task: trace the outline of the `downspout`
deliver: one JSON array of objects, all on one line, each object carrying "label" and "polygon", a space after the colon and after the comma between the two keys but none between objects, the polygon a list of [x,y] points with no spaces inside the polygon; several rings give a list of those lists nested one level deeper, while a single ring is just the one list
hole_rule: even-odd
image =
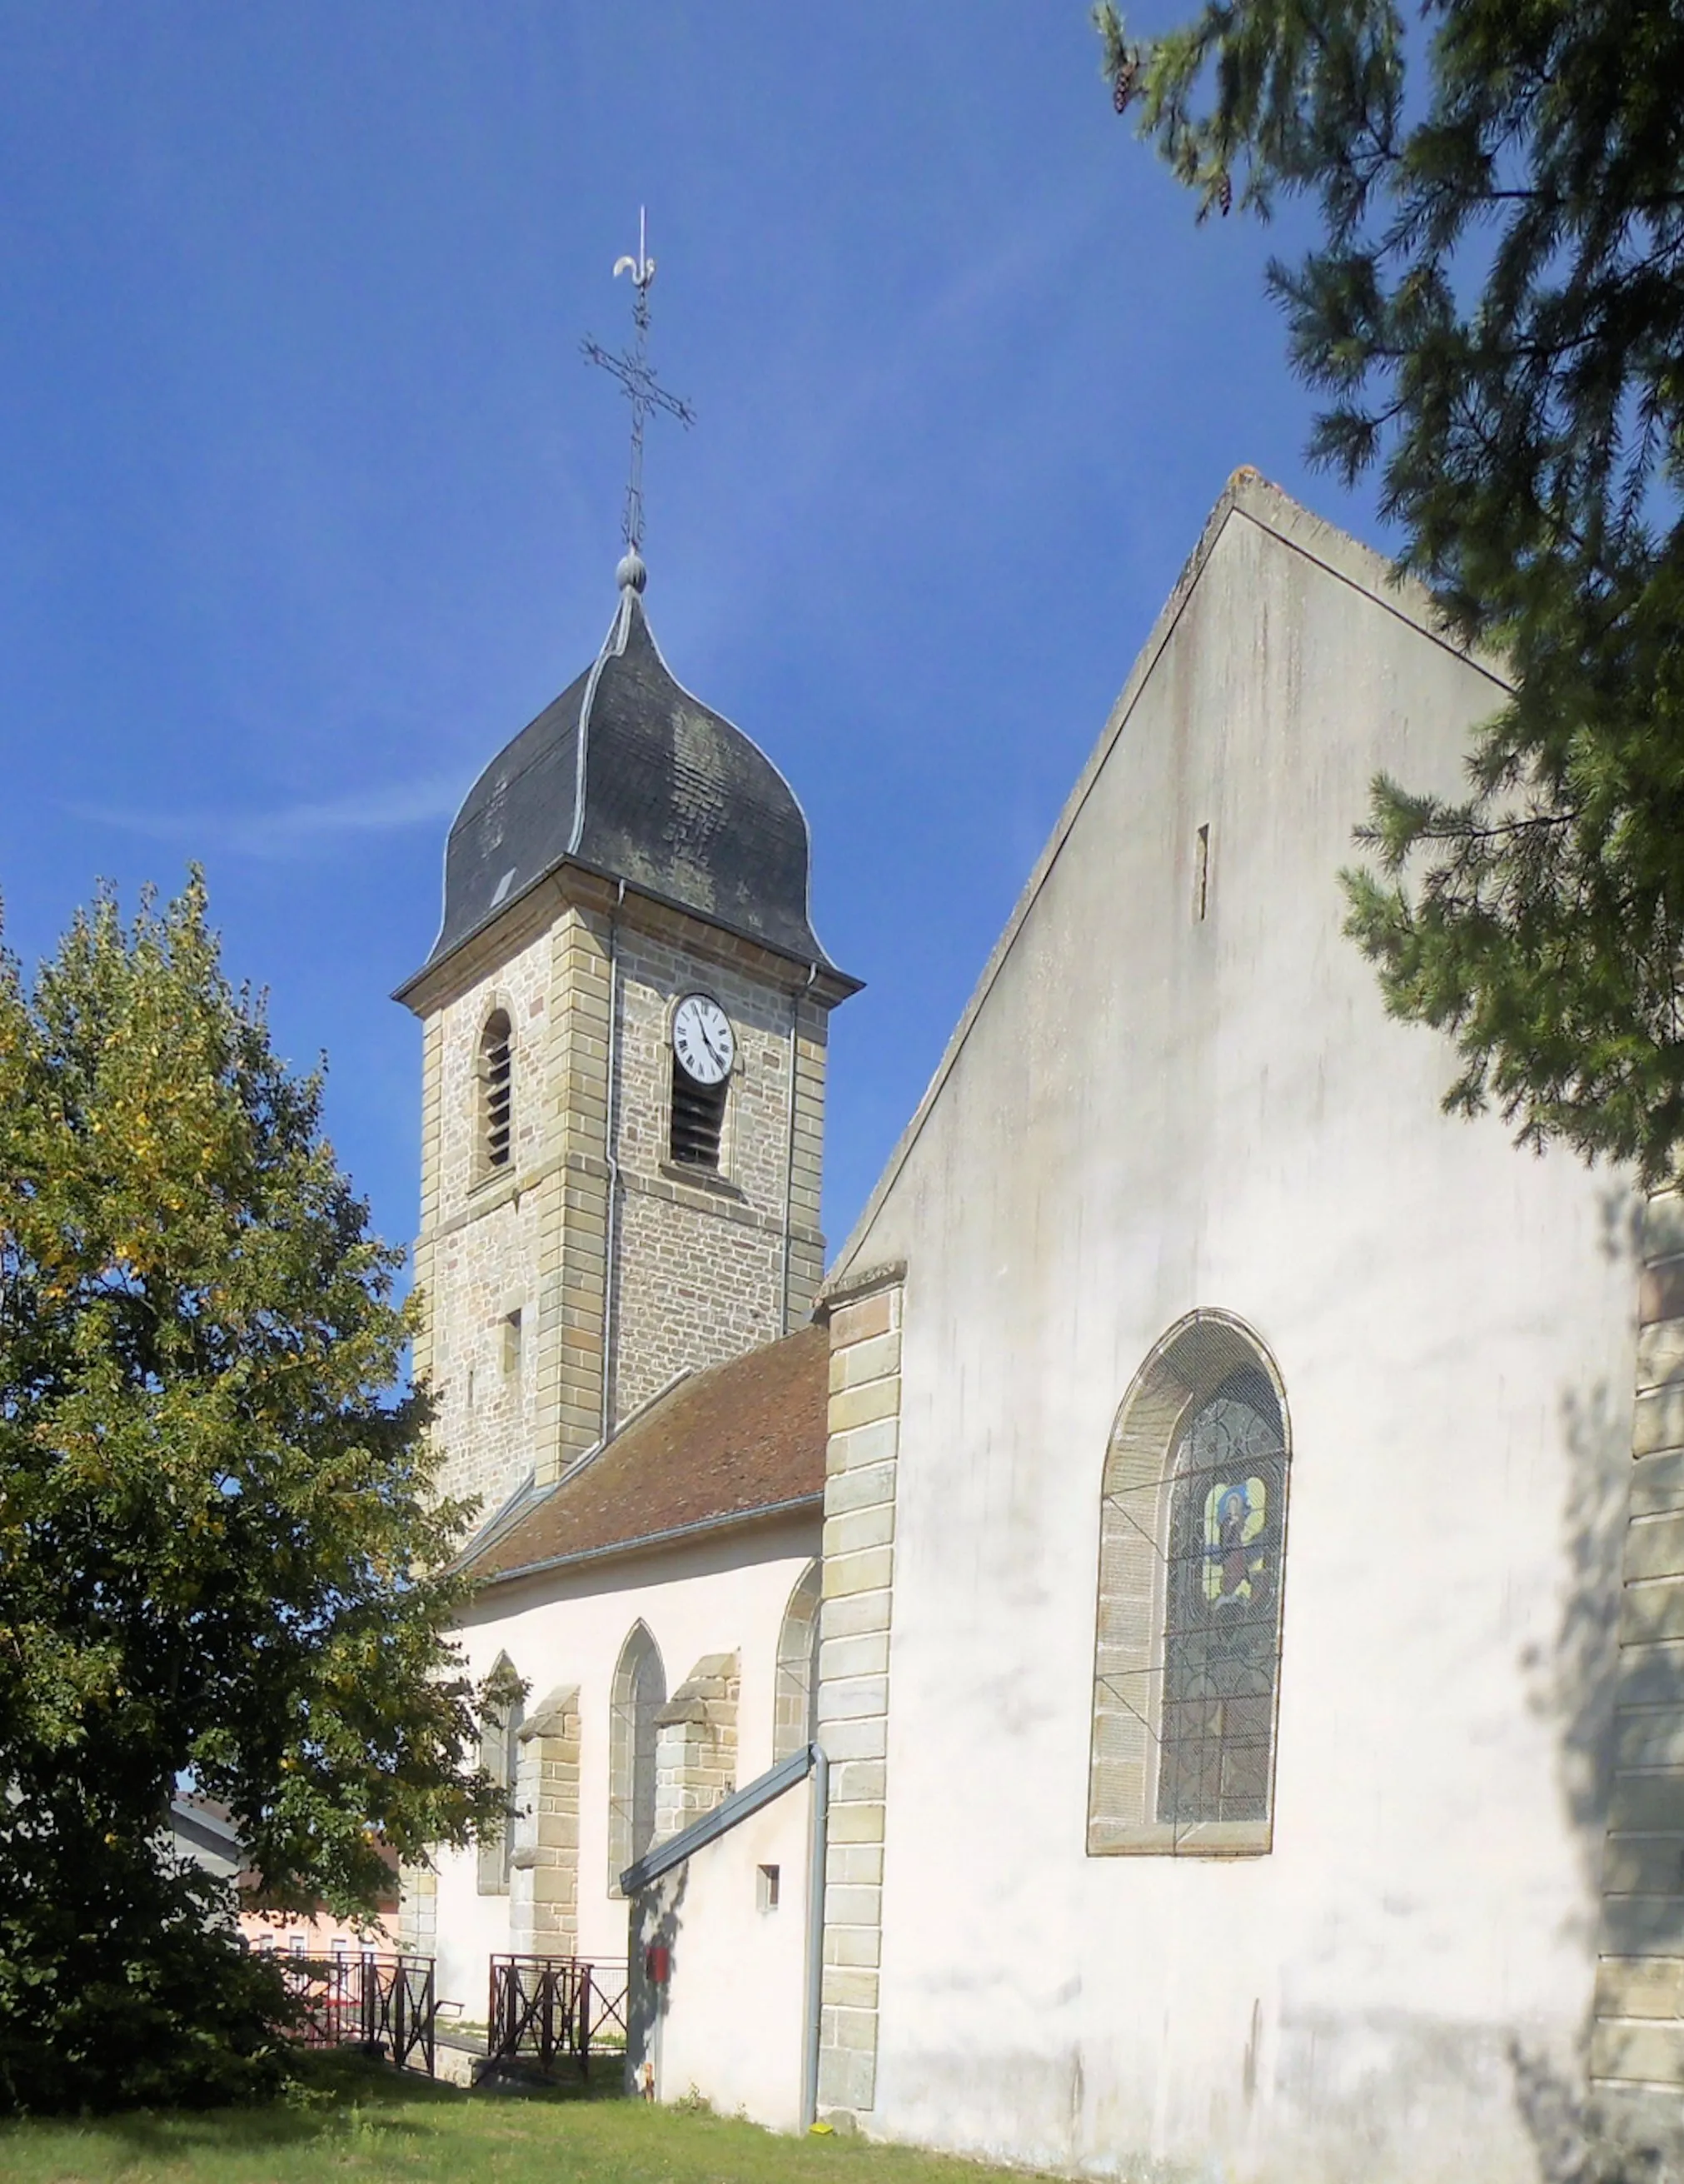
[{"label": "downspout", "polygon": [[780,1333],[790,1332],[790,1280],[792,1244],[793,1172],[796,1155],[798,1061],[802,1000],[816,979],[818,966],[813,963],[809,968],[805,987],[792,994],[788,1089],[788,1125],[786,1186],[785,1222],[783,1233]]},{"label": "downspout", "polygon": [[609,919],[609,1010],[605,1144],[608,1188],[606,1212],[600,1443],[605,1445],[609,1436],[611,1417],[611,1384],[616,1268],[617,1219],[620,1177],[615,1148],[617,1115],[618,925],[626,887],[623,877],[618,883],[615,903]]},{"label": "downspout", "polygon": [[807,1940],[803,2077],[800,2129],[808,2131],[817,2120],[824,1954],[828,1786],[828,1760],[822,1746],[815,1741],[809,1748],[812,1760]]}]

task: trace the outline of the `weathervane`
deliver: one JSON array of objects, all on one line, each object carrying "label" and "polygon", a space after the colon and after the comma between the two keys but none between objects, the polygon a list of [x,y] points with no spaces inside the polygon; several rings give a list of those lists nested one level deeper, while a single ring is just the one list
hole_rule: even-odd
[{"label": "weathervane", "polygon": [[649,317],[648,292],[656,271],[655,261],[646,254],[646,213],[640,208],[639,250],[636,258],[623,254],[614,265],[614,277],[629,271],[633,285],[635,342],[630,351],[609,352],[589,337],[581,344],[586,360],[614,376],[631,403],[632,413],[630,471],[622,530],[628,558],[640,561],[643,526],[642,474],[644,428],[649,412],[657,410],[676,418],[687,428],[695,420],[692,408],[659,386],[647,357]]}]

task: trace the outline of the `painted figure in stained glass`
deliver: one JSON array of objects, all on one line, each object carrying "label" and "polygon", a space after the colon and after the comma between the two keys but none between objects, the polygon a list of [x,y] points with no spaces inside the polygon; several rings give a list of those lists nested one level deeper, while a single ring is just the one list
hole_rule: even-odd
[{"label": "painted figure in stained glass", "polygon": [[1250,1600],[1253,1578],[1261,1578],[1264,1568],[1264,1555],[1253,1551],[1267,1523],[1268,1490],[1263,1478],[1253,1476],[1239,1482],[1220,1480],[1212,1485],[1205,1499],[1205,1593],[1211,1602]]}]

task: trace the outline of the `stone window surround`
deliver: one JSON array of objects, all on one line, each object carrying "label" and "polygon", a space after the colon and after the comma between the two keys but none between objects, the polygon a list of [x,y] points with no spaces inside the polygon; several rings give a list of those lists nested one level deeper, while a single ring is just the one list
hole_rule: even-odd
[{"label": "stone window surround", "polygon": [[[1184,1315],[1159,1337],[1133,1377],[1109,1435],[1102,1483],[1086,1848],[1089,1856],[1244,1857],[1266,1855],[1273,1849],[1276,1751],[1292,1440],[1284,1384],[1273,1357],[1255,1329],[1231,1312],[1205,1306]],[[1230,1373],[1247,1367],[1263,1372],[1281,1408],[1287,1504],[1279,1532],[1281,1563],[1274,1700],[1270,1733],[1269,1818],[1260,1822],[1160,1823],[1156,1815],[1155,1726],[1117,1697],[1113,1679],[1138,1676],[1153,1718],[1161,1706],[1168,1534],[1174,1486],[1173,1463],[1183,1422]],[[1178,1376],[1202,1341],[1208,1362],[1190,1382]],[[1120,1757],[1117,1744],[1137,1746],[1137,1752]]]},{"label": "stone window surround", "polygon": [[[508,1182],[519,1167],[516,1134],[520,1102],[517,1097],[520,1048],[515,1029],[515,1011],[512,997],[498,988],[487,994],[475,1040],[472,1075],[476,1106],[472,1134],[472,1171],[469,1184],[470,1198],[490,1184]],[[488,1100],[489,1056],[488,1034],[499,1016],[507,1029],[504,1037],[509,1062],[508,1142],[503,1159],[495,1162],[490,1156]]]}]

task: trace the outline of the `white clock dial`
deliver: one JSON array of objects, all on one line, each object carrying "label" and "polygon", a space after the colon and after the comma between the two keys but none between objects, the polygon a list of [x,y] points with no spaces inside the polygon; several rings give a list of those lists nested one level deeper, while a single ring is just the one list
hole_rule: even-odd
[{"label": "white clock dial", "polygon": [[679,1063],[693,1080],[703,1085],[717,1085],[731,1072],[735,1059],[735,1039],[729,1020],[720,1006],[708,995],[694,993],[681,1000],[674,1015],[672,1032],[673,1047]]}]

